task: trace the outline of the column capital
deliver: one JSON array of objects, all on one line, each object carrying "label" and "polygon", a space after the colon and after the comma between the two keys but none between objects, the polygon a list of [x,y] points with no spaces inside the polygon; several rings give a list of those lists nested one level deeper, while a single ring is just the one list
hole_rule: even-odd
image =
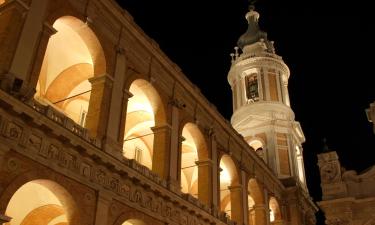
[{"label": "column capital", "polygon": [[171,130],[171,125],[170,125],[166,123],[158,126],[151,127],[151,129],[154,133],[157,132],[162,132],[167,130]]},{"label": "column capital", "polygon": [[210,159],[205,159],[203,160],[194,161],[196,162],[194,163],[198,166],[211,166],[213,165],[213,161]]},{"label": "column capital", "polygon": [[57,33],[58,32],[53,26],[46,22],[44,22],[43,25],[43,30],[42,28],[43,34],[44,34],[48,36],[49,37]]},{"label": "column capital", "polygon": [[236,185],[227,186],[229,187],[227,188],[231,191],[229,192],[241,191],[242,189],[242,185],[238,184]]},{"label": "column capital", "polygon": [[94,85],[103,83],[107,83],[107,82],[112,85],[112,84],[114,80],[114,78],[108,74],[105,74],[96,76],[93,77],[88,79],[91,84]]},{"label": "column capital", "polygon": [[266,205],[264,204],[258,204],[260,203],[253,205],[253,210],[266,210]]},{"label": "column capital", "polygon": [[8,222],[10,222],[12,218],[8,216],[1,214],[0,215],[0,224]]},{"label": "column capital", "polygon": [[128,90],[124,89],[123,92],[123,98],[127,100],[132,97],[135,96]]}]

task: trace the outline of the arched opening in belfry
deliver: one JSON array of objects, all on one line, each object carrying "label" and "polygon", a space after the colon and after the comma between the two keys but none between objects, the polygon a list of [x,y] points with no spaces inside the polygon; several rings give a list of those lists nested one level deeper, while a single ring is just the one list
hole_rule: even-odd
[{"label": "arched opening in belfry", "polygon": [[264,155],[264,146],[265,148],[263,141],[259,138],[253,138],[249,140],[248,143],[255,151],[262,159]]},{"label": "arched opening in belfry", "polygon": [[[208,156],[206,143],[204,137],[197,126],[192,123],[187,123],[184,127],[182,131],[181,156],[181,168],[180,172],[181,188],[182,193],[188,193],[197,198],[203,198],[199,193],[203,188],[204,183],[200,184],[199,180],[206,179],[210,179],[207,174],[205,174],[203,170],[205,169],[203,164],[207,162]],[[205,177],[198,177],[200,176],[207,176]]]},{"label": "arched opening in belfry", "polygon": [[233,213],[232,209],[234,208],[232,204],[241,204],[238,202],[234,202],[232,201],[233,197],[232,193],[236,187],[240,185],[239,184],[237,169],[233,161],[230,156],[226,155],[223,155],[220,161],[220,196],[220,205],[221,211],[225,212],[231,219]]},{"label": "arched opening in belfry", "polygon": [[164,112],[160,113],[162,110],[161,98],[153,86],[148,82],[139,78],[131,84],[129,91],[132,95],[128,102],[127,109],[125,129],[124,136],[123,153],[126,158],[135,160],[139,163],[151,169],[152,169],[153,165],[154,141],[155,133],[153,129],[158,122],[158,118],[160,114],[164,114]]},{"label": "arched opening in belfry", "polygon": [[53,181],[45,180],[34,180],[23,185],[14,193],[9,202],[5,214],[13,219],[5,225],[61,225],[78,224],[78,211],[75,202],[69,193],[61,186]]},{"label": "arched opening in belfry", "polygon": [[283,218],[281,218],[281,214],[279,204],[276,198],[275,197],[271,197],[269,201],[270,218],[270,222],[272,223],[273,222],[279,221]]},{"label": "arched opening in belfry", "polygon": [[249,224],[255,225],[256,224],[266,224],[267,222],[267,213],[265,208],[264,192],[261,186],[255,178],[251,178],[248,183],[247,188],[248,194],[248,198],[249,214],[248,212],[249,220]]},{"label": "arched opening in belfry", "polygon": [[129,219],[122,223],[122,225],[145,225],[147,224],[142,221],[143,220],[135,219]]},{"label": "arched opening in belfry", "polygon": [[88,115],[90,97],[92,88],[89,79],[97,75],[103,75],[105,68],[105,61],[103,52],[100,44],[93,31],[89,28],[87,24],[76,18],[71,16],[65,16],[58,19],[54,22],[53,27],[57,32],[50,37],[44,57],[36,88],[36,93],[33,97],[43,104],[51,107],[72,119],[75,123],[79,124],[85,128],[87,113]]}]

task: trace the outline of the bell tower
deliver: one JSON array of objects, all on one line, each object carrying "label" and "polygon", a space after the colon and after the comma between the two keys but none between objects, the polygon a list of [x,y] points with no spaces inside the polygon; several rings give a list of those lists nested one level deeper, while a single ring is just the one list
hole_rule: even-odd
[{"label": "bell tower", "polygon": [[289,69],[280,56],[276,54],[273,41],[268,40],[267,33],[261,30],[258,23],[259,13],[255,11],[254,6],[250,6],[246,17],[248,24],[248,29],[239,39],[235,48],[235,53],[231,54],[232,58],[232,62],[228,77],[228,81],[231,87],[233,94],[233,114],[231,120],[232,125],[244,138],[247,142],[269,166],[280,179],[295,177],[306,188],[305,176],[302,152],[302,144],[305,140],[304,135],[299,123],[295,119],[294,113],[290,107],[290,103],[288,91],[288,81],[290,74]]}]

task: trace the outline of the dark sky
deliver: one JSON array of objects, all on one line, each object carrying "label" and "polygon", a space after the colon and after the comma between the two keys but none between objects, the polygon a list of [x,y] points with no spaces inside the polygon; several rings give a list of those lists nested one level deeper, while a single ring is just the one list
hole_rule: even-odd
[{"label": "dark sky", "polygon": [[[325,1],[301,1],[259,0],[256,4],[256,9],[260,14],[260,27],[267,32],[269,39],[274,40],[277,53],[282,57],[291,70],[291,76],[289,80],[289,89],[292,107],[304,131],[307,140],[304,146],[305,169],[310,193],[315,201],[321,200],[320,182],[316,156],[323,148],[322,138],[326,138],[329,148],[338,152],[342,165],[348,169],[354,169],[361,172],[375,163],[375,136],[365,114],[365,110],[371,102],[375,101],[374,54],[375,47],[374,20],[371,16],[373,10],[370,6],[371,1],[361,0],[352,1],[350,4],[335,0]],[[247,27],[247,23],[244,17],[248,5],[246,0],[195,0],[185,1],[117,0],[133,16],[135,21],[149,36],[157,41],[164,52],[176,63],[180,66],[187,77],[200,88],[202,93],[215,105],[225,118],[230,119],[232,113],[231,90],[226,78],[230,67],[230,55],[240,35],[244,33]]]}]

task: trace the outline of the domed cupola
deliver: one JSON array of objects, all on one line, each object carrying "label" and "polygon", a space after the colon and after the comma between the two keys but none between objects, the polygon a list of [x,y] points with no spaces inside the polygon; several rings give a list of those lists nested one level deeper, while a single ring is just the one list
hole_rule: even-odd
[{"label": "domed cupola", "polygon": [[261,40],[262,39],[267,40],[267,33],[261,30],[260,30],[258,22],[260,14],[253,9],[256,8],[252,5],[250,6],[249,7],[249,11],[245,16],[248,22],[248,28],[246,32],[240,37],[237,43],[237,44],[242,50],[245,46],[253,44]]}]

